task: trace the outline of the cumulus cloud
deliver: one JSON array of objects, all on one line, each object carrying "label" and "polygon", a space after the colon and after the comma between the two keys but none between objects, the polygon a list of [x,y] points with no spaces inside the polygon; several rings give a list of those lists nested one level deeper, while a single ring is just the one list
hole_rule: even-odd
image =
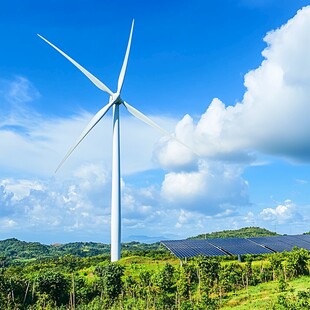
[{"label": "cumulus cloud", "polygon": [[[108,181],[101,177],[104,173],[103,169],[99,166],[95,169],[100,177],[96,177],[93,173],[94,167],[91,165],[86,173],[87,167],[83,167],[83,173],[78,170],[77,174],[80,176],[76,179],[66,180],[49,179],[44,181],[15,179],[3,180],[0,189],[0,217],[2,222],[1,229],[2,233],[10,228],[24,232],[39,230],[43,233],[59,235],[64,232],[80,232],[93,237],[95,232],[100,230],[104,230],[107,236],[109,228],[109,212],[110,191]],[[85,176],[92,175],[93,177],[86,181]]]},{"label": "cumulus cloud", "polygon": [[281,224],[286,223],[290,221],[296,220],[301,218],[301,217],[300,213],[299,213],[296,205],[290,200],[286,200],[283,205],[281,204],[274,208],[267,208],[263,209],[260,213],[260,217],[265,221],[275,221]]},{"label": "cumulus cloud", "polygon": [[[213,99],[205,113],[196,121],[189,115],[185,115],[175,128],[175,134],[177,138],[183,141],[202,155],[201,159],[173,140],[162,140],[153,153],[161,166],[168,170],[162,183],[161,196],[170,208],[179,206],[184,212],[197,211],[214,217],[237,216],[235,211],[237,206],[244,205],[250,205],[247,195],[248,184],[242,177],[245,167],[255,164],[257,154],[275,155],[297,161],[310,161],[310,123],[308,119],[310,112],[310,7],[305,7],[283,26],[267,34],[264,40],[267,46],[262,53],[264,59],[260,66],[246,74],[244,80],[246,91],[242,101],[228,107],[218,98]],[[280,222],[295,218],[294,207],[287,203],[276,208],[267,208],[261,212],[260,217],[266,219],[276,218]],[[250,211],[240,219],[245,223],[253,221],[254,213]]]},{"label": "cumulus cloud", "polygon": [[26,179],[20,179],[16,180],[12,179],[2,179],[4,180],[0,180],[0,185],[2,185],[6,190],[7,191],[13,195],[11,200],[20,200],[29,195],[30,191],[33,190],[42,190],[44,189],[44,185],[43,185],[38,181],[33,181]]},{"label": "cumulus cloud", "polygon": [[230,208],[230,206],[238,206],[248,204],[247,188],[248,184],[241,176],[242,170],[239,166],[227,165],[220,163],[208,163],[201,160],[198,170],[187,172],[183,171],[179,172],[171,172],[165,175],[161,190],[161,195],[166,203],[176,207],[178,206],[187,209],[199,211],[205,214],[214,215]]},{"label": "cumulus cloud", "polygon": [[[217,97],[197,120],[186,114],[180,122],[172,118],[152,117],[163,127],[169,129],[175,127],[175,136],[203,156],[198,157],[186,147],[165,137],[158,142],[160,134],[139,121],[125,115],[122,119],[122,154],[127,154],[121,159],[124,179],[122,183],[123,215],[123,227],[124,235],[138,232],[168,236],[173,226],[180,237],[186,237],[187,232],[199,234],[204,227],[214,230],[239,228],[256,220],[259,224],[275,222],[283,224],[300,219],[301,215],[294,203],[287,201],[273,208],[265,208],[259,211],[249,210],[248,184],[243,175],[244,169],[254,161],[257,153],[271,154],[301,161],[310,161],[310,124],[308,120],[310,109],[310,6],[298,11],[296,16],[280,28],[267,34],[264,40],[267,46],[263,52],[264,60],[258,68],[247,73],[244,80],[246,90],[242,102],[227,106]],[[94,240],[102,240],[100,236],[105,236],[104,241],[109,241],[110,205],[111,119],[109,115],[99,124],[72,155],[55,178],[53,172],[71,144],[92,117],[90,113],[82,111],[68,118],[52,117],[48,119],[30,110],[25,104],[39,98],[40,94],[26,78],[18,77],[4,87],[0,85],[1,100],[11,105],[10,113],[0,116],[0,170],[2,174],[0,182],[0,231],[32,231],[49,232],[54,236],[70,235],[72,239],[81,240],[80,236]],[[167,171],[162,181],[142,188],[126,182],[126,175],[157,168],[159,163]],[[17,106],[23,106],[22,112]]]},{"label": "cumulus cloud", "polygon": [[[264,40],[268,45],[262,53],[265,59],[257,69],[251,71],[245,75],[244,85],[247,89],[242,101],[233,106],[226,106],[219,99],[215,98],[196,124],[188,114],[176,126],[176,136],[193,146],[199,153],[208,158],[220,158],[228,160],[251,161],[252,152],[257,152],[285,157],[293,160],[310,161],[310,124],[308,120],[310,113],[310,59],[309,55],[310,47],[310,7],[305,7],[297,13],[295,17],[290,20],[280,28],[267,34]],[[191,163],[194,159],[187,155],[184,150],[170,151],[176,146],[171,146],[171,141],[161,145],[157,151],[157,157],[163,166],[173,169],[177,165],[183,165]]]}]

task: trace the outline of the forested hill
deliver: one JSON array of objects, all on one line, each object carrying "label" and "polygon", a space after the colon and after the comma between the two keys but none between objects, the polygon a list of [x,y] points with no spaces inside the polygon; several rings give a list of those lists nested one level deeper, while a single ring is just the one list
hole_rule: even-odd
[{"label": "forested hill", "polygon": [[[0,258],[5,257],[9,259],[26,259],[37,258],[58,257],[66,255],[72,255],[80,257],[89,257],[104,254],[108,254],[110,251],[110,245],[101,243],[87,242],[77,242],[64,244],[44,245],[38,242],[29,242],[21,241],[15,238],[0,241]],[[160,247],[159,243],[148,244],[136,242],[131,242],[122,244],[123,251],[136,251],[138,250],[143,251],[156,250]]]},{"label": "forested hill", "polygon": [[[79,242],[63,244],[45,245],[38,242],[26,242],[13,238],[0,241],[0,258],[5,257],[9,259],[25,259],[53,257],[60,257],[68,254],[80,257],[87,257],[110,253],[110,245],[101,243],[87,242]],[[259,236],[267,236],[278,235],[275,233],[263,228],[255,227],[247,227],[237,230],[228,230],[203,234],[188,239],[222,238],[235,237],[241,238]],[[159,243],[154,243],[150,244],[135,242],[128,243],[122,243],[122,249],[123,253],[137,251],[159,251],[158,255],[165,250]]]},{"label": "forested hill", "polygon": [[256,227],[246,227],[236,230],[226,230],[222,231],[203,234],[196,236],[188,238],[189,239],[198,239],[219,238],[244,238],[255,237],[268,236],[272,236],[279,235],[275,232],[273,232],[268,230],[264,228]]}]

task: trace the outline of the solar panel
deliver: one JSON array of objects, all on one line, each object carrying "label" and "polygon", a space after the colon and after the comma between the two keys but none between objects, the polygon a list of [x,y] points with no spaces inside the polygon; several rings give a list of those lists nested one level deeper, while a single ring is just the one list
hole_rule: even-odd
[{"label": "solar panel", "polygon": [[277,252],[290,251],[292,250],[294,246],[286,242],[285,242],[280,238],[278,238],[283,236],[273,236],[271,237],[258,237],[248,238],[248,240],[250,240],[256,243],[266,247],[272,250]]},{"label": "solar panel", "polygon": [[165,245],[171,252],[179,258],[191,257],[200,255],[209,256],[220,256],[227,255],[227,254],[216,247],[210,244],[205,240],[173,240],[171,241],[161,241],[161,243]]},{"label": "solar panel", "polygon": [[304,235],[295,235],[295,237],[302,240],[310,243],[310,235],[308,234]]},{"label": "solar panel", "polygon": [[188,245],[183,242],[187,240],[170,240],[168,241],[161,241],[162,244],[166,246],[168,250],[170,250],[173,254],[179,258],[191,257],[200,255],[198,251],[188,246]]},{"label": "solar panel", "polygon": [[289,235],[285,236],[282,236],[282,239],[280,239],[284,242],[286,242],[293,245],[294,246],[298,246],[296,247],[303,248],[309,250],[310,250],[310,241],[308,242],[302,239],[298,238],[298,235]]},{"label": "solar panel", "polygon": [[291,251],[295,246],[309,250],[310,250],[310,235],[286,235],[284,236],[258,237],[246,238],[226,238],[204,239],[194,239],[161,241],[173,254],[179,258],[191,257],[200,255],[211,256],[236,255],[253,254],[269,254],[275,252]]},{"label": "solar panel", "polygon": [[208,242],[233,255],[254,254],[264,254],[273,253],[272,251],[260,245],[243,238],[219,238],[215,239],[208,239]]},{"label": "solar panel", "polygon": [[[191,240],[190,245],[193,248],[198,250],[200,254],[200,255],[211,256],[221,256],[226,255],[228,254],[224,252],[208,242],[207,240]],[[187,241],[189,241],[188,239]]]}]

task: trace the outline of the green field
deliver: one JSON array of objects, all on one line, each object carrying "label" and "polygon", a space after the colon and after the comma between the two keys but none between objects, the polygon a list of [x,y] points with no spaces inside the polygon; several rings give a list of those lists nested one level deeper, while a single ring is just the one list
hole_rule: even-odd
[{"label": "green field", "polygon": [[[265,309],[272,309],[276,303],[279,296],[284,296],[291,297],[296,296],[299,291],[305,291],[310,290],[310,276],[302,276],[302,277],[288,281],[288,287],[283,293],[279,289],[279,285],[278,281],[274,281],[267,283],[260,284],[256,286],[250,286],[247,290],[243,289],[235,293],[229,294],[222,303],[221,309],[225,310],[232,309],[240,310]],[[310,300],[310,292],[308,292],[309,298]]]}]

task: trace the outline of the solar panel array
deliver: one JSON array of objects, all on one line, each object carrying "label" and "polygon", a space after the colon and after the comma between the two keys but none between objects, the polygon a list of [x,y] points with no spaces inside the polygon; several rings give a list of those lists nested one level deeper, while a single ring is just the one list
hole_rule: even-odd
[{"label": "solar panel array", "polygon": [[302,238],[300,238],[304,235],[294,235],[290,236],[281,236],[263,237],[259,237],[249,238],[249,240],[251,240],[256,243],[264,245],[264,246],[273,250],[277,252],[290,251],[296,246],[296,247],[303,248],[309,250],[310,250],[310,238],[308,238],[308,242]]},{"label": "solar panel array", "polygon": [[285,236],[285,240],[282,239],[283,241],[288,243],[294,246],[296,246],[300,248],[304,248],[305,249],[310,250],[310,238],[308,242],[305,240],[298,238],[295,237],[297,236]]},{"label": "solar panel array", "polygon": [[223,256],[228,254],[209,243],[205,240],[172,240],[170,241],[162,241],[163,244],[175,255],[179,258],[191,257],[196,256],[202,255],[207,256]]},{"label": "solar panel array", "polygon": [[181,259],[200,255],[209,256],[238,255],[251,254],[270,254],[276,252],[290,251],[295,247],[303,248],[310,251],[310,235],[291,235],[287,236],[256,237],[248,238],[226,238],[204,239],[193,239],[179,240],[161,241],[162,244],[176,256]]},{"label": "solar panel array", "polygon": [[254,254],[269,254],[274,252],[262,246],[247,239],[239,238],[218,238],[216,239],[210,239],[209,242],[219,248],[223,249],[227,252],[232,255]]},{"label": "solar panel array", "polygon": [[292,250],[294,246],[286,242],[283,242],[283,240],[277,236],[274,236],[270,237],[256,237],[250,238],[248,239],[258,244],[260,244],[266,247],[267,248],[271,249],[276,252],[290,251]]},{"label": "solar panel array", "polygon": [[306,241],[310,243],[310,235],[309,234],[307,235],[296,235],[295,237],[299,238],[300,239]]}]

